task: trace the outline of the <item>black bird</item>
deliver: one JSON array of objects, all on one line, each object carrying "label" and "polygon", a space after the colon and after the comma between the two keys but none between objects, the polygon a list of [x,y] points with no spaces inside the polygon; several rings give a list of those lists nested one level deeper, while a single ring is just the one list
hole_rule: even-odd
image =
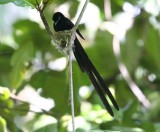
[{"label": "black bird", "polygon": [[[74,43],[73,50],[73,52],[75,57],[77,61],[82,72],[86,72],[95,88],[101,99],[105,107],[111,116],[114,116],[114,114],[108,101],[106,98],[105,93],[109,97],[112,103],[117,110],[119,110],[119,109],[118,105],[113,96],[108,88],[100,75],[90,60],[88,56],[81,45],[76,36]],[[54,22],[53,26],[55,31],[57,32],[60,31],[69,30],[73,28],[74,26],[74,24],[67,18],[61,13],[60,12],[56,12],[53,16],[52,19]],[[82,35],[80,33],[78,29],[77,28],[76,33],[83,39],[84,39]]]}]

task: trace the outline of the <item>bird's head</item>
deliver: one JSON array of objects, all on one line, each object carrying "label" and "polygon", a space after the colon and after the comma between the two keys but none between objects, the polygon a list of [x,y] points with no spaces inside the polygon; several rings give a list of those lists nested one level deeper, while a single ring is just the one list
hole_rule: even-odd
[{"label": "bird's head", "polygon": [[54,13],[54,14],[52,18],[52,21],[53,19],[55,26],[59,21],[60,20],[65,17],[64,16],[61,12],[58,12]]}]

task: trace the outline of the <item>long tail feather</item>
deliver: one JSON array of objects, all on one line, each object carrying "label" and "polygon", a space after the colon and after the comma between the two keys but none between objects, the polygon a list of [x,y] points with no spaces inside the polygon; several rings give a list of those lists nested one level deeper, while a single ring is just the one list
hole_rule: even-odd
[{"label": "long tail feather", "polygon": [[111,116],[114,116],[113,112],[105,96],[104,92],[103,92],[98,84],[98,81],[97,83],[96,79],[91,71],[89,71],[88,74],[89,77],[96,90],[102,101],[105,107]]},{"label": "long tail feather", "polygon": [[[113,115],[113,113],[111,108],[108,102],[105,97],[105,93],[107,94],[115,108],[118,110],[119,110],[118,104],[116,102],[114,98],[108,88],[105,84],[105,83],[102,78],[99,74],[98,72],[90,60],[88,56],[79,42],[77,38],[75,40],[75,44],[73,50],[75,56],[80,67],[83,72],[85,71],[88,75],[91,81],[100,97],[103,103],[110,114]],[[100,84],[101,86],[98,85]]]},{"label": "long tail feather", "polygon": [[91,62],[92,61],[87,62],[89,63],[91,68],[92,68],[92,71],[101,85],[102,87],[105,91],[109,97],[112,103],[117,110],[119,110],[118,104],[117,103],[114,98],[109,89],[106,85],[102,78],[97,71],[94,66]]}]

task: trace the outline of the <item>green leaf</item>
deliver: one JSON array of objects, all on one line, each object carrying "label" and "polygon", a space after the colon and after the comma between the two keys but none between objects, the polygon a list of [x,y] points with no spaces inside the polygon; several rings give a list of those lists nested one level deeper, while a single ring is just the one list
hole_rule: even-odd
[{"label": "green leaf", "polygon": [[97,31],[97,35],[95,39],[95,41],[92,47],[91,47],[87,49],[86,50],[87,53],[90,59],[95,66],[97,70],[98,72],[99,70],[99,72],[102,77],[105,76],[110,76],[116,73],[117,73],[118,70],[117,63],[114,56],[112,48],[112,36],[109,32],[105,31],[99,31],[101,30]]},{"label": "green leaf", "polygon": [[12,54],[14,50],[10,47],[5,44],[2,44],[1,42],[0,47],[0,85],[8,87],[9,86],[8,83],[9,78],[9,74],[11,70],[11,66],[10,62]]},{"label": "green leaf", "polygon": [[99,7],[100,10],[102,10],[104,5],[104,1],[95,0],[91,0],[91,2],[95,4],[95,5]]},{"label": "green leaf", "polygon": [[18,45],[20,45],[29,43],[33,42],[32,43],[34,46],[35,50],[39,50],[43,53],[50,52],[48,51],[54,52],[53,49],[54,49],[51,44],[50,39],[45,29],[41,29],[38,23],[30,21],[31,20],[21,20],[14,23],[13,28],[14,26],[13,34],[14,38]]},{"label": "green leaf", "polygon": [[11,73],[10,78],[11,79],[10,83],[10,87],[14,88],[18,88],[20,86],[24,79],[25,66],[33,57],[34,52],[34,48],[32,43],[27,43],[29,44],[22,45],[13,55],[11,60],[11,64],[14,66]]},{"label": "green leaf", "polygon": [[0,132],[7,132],[6,122],[5,119],[0,116]]},{"label": "green leaf", "polygon": [[144,47],[144,55],[145,53],[143,61],[144,62],[144,66],[148,69],[152,70],[154,72],[160,71],[160,51],[159,53],[160,45],[160,38],[158,28],[156,31],[156,28],[155,30],[153,26],[149,25],[147,29],[149,30],[147,31],[146,32],[146,41]]},{"label": "green leaf", "polygon": [[134,127],[130,128],[132,127],[122,126],[116,126],[115,125],[114,130],[118,131],[127,132],[146,132],[144,130],[138,127]]},{"label": "green leaf", "polygon": [[10,2],[14,2],[16,0],[0,0],[0,4],[6,4]]},{"label": "green leaf", "polygon": [[49,97],[53,98],[55,102],[55,107],[53,109],[54,112],[59,114],[62,115],[67,112],[68,112],[68,108],[71,107],[68,105],[69,97],[69,91],[67,85],[66,79],[65,72],[49,71],[39,71],[39,72],[35,74],[32,76],[30,84],[35,88],[42,88],[43,90],[42,96]]},{"label": "green leaf", "polygon": [[34,8],[34,6],[32,2],[33,1],[25,0],[15,0],[13,3],[17,6],[26,7],[24,6],[29,6],[33,8]]},{"label": "green leaf", "polygon": [[[124,2],[124,0],[117,0],[119,1],[115,0],[114,1],[113,3],[117,5],[122,6]],[[114,10],[113,8],[112,10]]]},{"label": "green leaf", "polygon": [[[136,99],[136,98],[133,94],[128,86],[124,80],[118,80],[118,79],[114,81],[114,84],[116,88],[116,98],[117,102],[119,105],[120,106],[124,106],[131,100]],[[124,92],[125,90],[125,94]]]},{"label": "green leaf", "polygon": [[26,126],[27,131],[42,132],[58,132],[57,127],[57,120],[53,117],[47,115],[43,115],[39,116],[37,115],[35,118],[27,123]]},{"label": "green leaf", "polygon": [[160,131],[160,122],[156,123],[154,125],[156,129],[157,132]]},{"label": "green leaf", "polygon": [[0,99],[4,100],[8,100],[10,97],[10,90],[8,88],[4,87],[1,87],[0,85],[0,92],[1,96],[0,94]]},{"label": "green leaf", "polygon": [[44,115],[42,115],[37,121],[34,125],[34,129],[33,127],[34,131],[35,132],[54,132],[52,131],[57,132],[58,132],[57,127],[57,123],[56,119],[50,116]]},{"label": "green leaf", "polygon": [[75,1],[71,3],[71,7],[69,11],[69,12],[71,16],[71,18],[75,16],[77,8],[78,8],[79,4],[79,2],[77,1]]},{"label": "green leaf", "polygon": [[142,52],[142,48],[137,44],[138,38],[139,40],[139,36],[138,32],[140,32],[136,30],[136,27],[128,31],[126,36],[126,40],[124,44],[121,44],[121,53],[122,59],[126,66],[130,74],[131,73],[136,70],[138,63],[139,65],[140,60],[143,55]]},{"label": "green leaf", "polygon": [[[29,6],[31,7],[34,8],[34,4],[36,3],[34,2],[35,0],[2,0],[0,1],[0,4],[6,4],[10,2],[14,3],[16,6],[26,7],[26,6]],[[34,4],[33,4],[34,3]]]},{"label": "green leaf", "polygon": [[19,71],[23,69],[14,68],[11,73],[10,76],[10,81],[9,86],[15,89],[17,89],[22,83],[24,79],[24,72],[23,71]]},{"label": "green leaf", "polygon": [[28,43],[28,44],[21,45],[21,46],[17,51],[16,49],[16,53],[15,51],[12,57],[11,62],[11,63],[13,66],[18,65],[19,68],[23,67],[26,63],[32,59],[34,54],[34,48],[32,43]]},{"label": "green leaf", "polygon": [[149,113],[148,111],[148,115],[152,120],[152,118],[156,120],[160,119],[159,118],[159,116],[158,116],[160,113],[160,107],[159,103],[160,105],[160,100],[159,99],[160,93],[156,91],[153,92],[153,90],[149,97],[149,99],[151,102],[151,107]]},{"label": "green leaf", "polygon": [[[8,55],[2,54],[4,55],[0,55],[0,74],[2,75],[3,74],[7,74],[7,71],[8,73],[11,69],[11,66],[9,62],[10,62],[11,56],[12,55]],[[2,76],[1,75],[1,77],[2,77]]]},{"label": "green leaf", "polygon": [[146,132],[152,132],[150,131],[155,132],[156,132],[154,125],[152,122],[145,122],[141,124],[140,127]]},{"label": "green leaf", "polygon": [[138,101],[136,100],[131,101],[125,108],[124,111],[123,115],[124,113],[123,118],[124,116],[123,121],[124,123],[129,125],[132,126],[135,124],[132,120],[132,118],[131,118],[133,114],[137,111],[138,103]]}]

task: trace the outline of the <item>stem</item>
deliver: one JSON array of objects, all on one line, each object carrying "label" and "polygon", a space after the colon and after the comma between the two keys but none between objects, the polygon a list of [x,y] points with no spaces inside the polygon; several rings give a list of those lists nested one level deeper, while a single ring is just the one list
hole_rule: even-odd
[{"label": "stem", "polygon": [[46,19],[43,12],[40,12],[40,16],[47,31],[47,32],[49,35],[52,41],[53,39],[53,34]]},{"label": "stem", "polygon": [[72,120],[72,124],[73,132],[75,132],[75,125],[74,110],[74,97],[73,86],[73,82],[72,67],[72,47],[74,44],[75,36],[76,32],[76,28],[77,29],[81,19],[87,6],[89,0],[86,0],[84,5],[78,18],[75,25],[72,29],[71,32],[71,36],[69,48],[69,56],[68,54],[69,62],[69,82],[70,92],[71,106]]},{"label": "stem", "polygon": [[51,40],[54,40],[54,37],[52,32],[46,19],[44,15],[44,11],[49,1],[50,0],[48,0],[44,3],[41,5],[40,4],[37,0],[34,1],[36,1],[36,5],[35,8],[39,11],[40,15],[40,16],[45,27],[49,36],[50,36]]},{"label": "stem", "polygon": [[120,44],[119,40],[115,37],[117,36],[113,36],[113,48],[114,54],[116,58],[118,65],[120,71],[124,79],[129,86],[133,93],[145,108],[149,108],[150,104],[149,100],[146,97],[137,85],[133,80],[130,75],[126,67],[122,61],[121,59]]},{"label": "stem", "polygon": [[[70,49],[69,56],[68,55],[69,59],[69,84],[70,92],[71,106],[72,120],[72,122],[73,132],[75,132],[75,125],[74,112],[74,99],[73,86],[73,81],[72,68],[72,53]],[[72,48],[71,45],[70,47]]]},{"label": "stem", "polygon": [[89,0],[86,0],[83,7],[77,20],[75,24],[75,26],[74,26],[72,31],[74,31],[71,33],[75,32],[78,27],[79,24],[81,19],[82,19],[82,17],[86,8],[88,4]]}]

